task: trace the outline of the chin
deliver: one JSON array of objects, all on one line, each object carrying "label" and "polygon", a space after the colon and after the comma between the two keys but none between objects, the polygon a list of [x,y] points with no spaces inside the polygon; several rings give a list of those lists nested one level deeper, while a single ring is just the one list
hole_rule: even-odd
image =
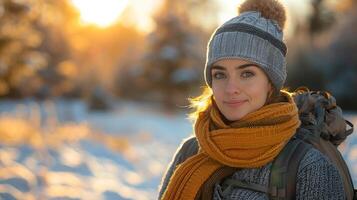
[{"label": "chin", "polygon": [[227,119],[230,121],[237,121],[243,118],[246,114],[243,113],[241,114],[234,113],[233,115],[233,113],[231,114],[224,115],[226,118]]}]

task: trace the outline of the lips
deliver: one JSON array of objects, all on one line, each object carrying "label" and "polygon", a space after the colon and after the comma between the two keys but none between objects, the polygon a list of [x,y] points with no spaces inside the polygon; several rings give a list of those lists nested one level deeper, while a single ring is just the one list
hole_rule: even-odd
[{"label": "lips", "polygon": [[248,101],[246,100],[231,100],[229,101],[223,101],[225,102],[222,102],[228,106],[232,107],[236,107],[240,106]]}]

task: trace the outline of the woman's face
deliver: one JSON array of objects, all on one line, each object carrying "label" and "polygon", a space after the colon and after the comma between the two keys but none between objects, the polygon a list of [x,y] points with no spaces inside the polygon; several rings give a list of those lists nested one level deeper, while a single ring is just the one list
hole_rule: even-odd
[{"label": "woman's face", "polygon": [[253,63],[239,59],[223,59],[213,64],[211,69],[212,81],[212,89],[214,98],[219,109],[226,118],[231,121],[235,121],[240,119],[249,113],[257,110],[263,106],[267,100],[268,94],[272,89],[270,82],[263,70]]}]

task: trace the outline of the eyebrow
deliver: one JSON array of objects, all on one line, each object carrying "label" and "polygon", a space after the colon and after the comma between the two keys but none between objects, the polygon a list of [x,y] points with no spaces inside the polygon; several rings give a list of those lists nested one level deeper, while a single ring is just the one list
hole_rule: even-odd
[{"label": "eyebrow", "polygon": [[[237,69],[243,69],[251,66],[260,67],[256,64],[252,63],[246,63],[248,64],[244,64],[234,67]],[[214,65],[210,68],[212,69],[225,70],[226,70],[226,68],[222,66],[218,65]]]}]

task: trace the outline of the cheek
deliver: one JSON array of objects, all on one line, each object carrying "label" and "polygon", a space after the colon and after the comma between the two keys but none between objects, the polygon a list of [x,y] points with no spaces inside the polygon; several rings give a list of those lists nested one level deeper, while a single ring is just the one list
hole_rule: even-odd
[{"label": "cheek", "polygon": [[214,96],[216,100],[220,100],[223,99],[223,94],[224,96],[223,92],[224,90],[222,86],[220,85],[222,84],[213,83],[212,86],[212,90],[213,96]]},{"label": "cheek", "polygon": [[267,99],[268,93],[270,89],[268,83],[264,82],[260,84],[254,84],[250,87],[249,92],[250,93],[249,96],[250,96],[252,101],[258,104],[265,104],[265,103]]}]

